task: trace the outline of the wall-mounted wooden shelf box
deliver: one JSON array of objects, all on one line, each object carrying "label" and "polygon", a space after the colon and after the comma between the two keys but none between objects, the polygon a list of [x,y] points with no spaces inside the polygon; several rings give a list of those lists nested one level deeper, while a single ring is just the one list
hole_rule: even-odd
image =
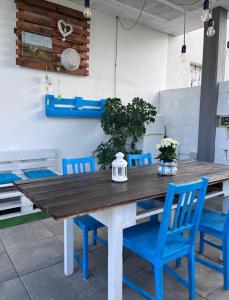
[{"label": "wall-mounted wooden shelf box", "polygon": [[46,111],[46,116],[49,117],[53,117],[84,118],[101,118],[104,111],[105,103],[105,99],[97,100],[85,100],[81,97],[77,97],[72,99],[64,99],[66,98],[58,99],[56,98],[52,95],[46,95],[45,97]]}]

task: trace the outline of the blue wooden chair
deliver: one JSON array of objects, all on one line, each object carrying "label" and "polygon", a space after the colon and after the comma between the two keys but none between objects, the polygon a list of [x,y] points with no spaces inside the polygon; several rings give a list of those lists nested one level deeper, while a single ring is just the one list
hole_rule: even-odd
[{"label": "blue wooden chair", "polygon": [[[74,224],[79,227],[82,231],[83,235],[82,248],[83,249],[82,258],[78,255],[76,251],[74,251],[74,256],[77,261],[80,265],[82,269],[83,273],[83,278],[87,280],[89,276],[88,261],[88,235],[89,231],[92,231],[92,245],[96,245],[97,241],[105,245],[108,243],[97,235],[97,230],[104,226],[104,225],[89,215],[85,215],[74,218]],[[86,158],[63,159],[62,161],[63,175],[69,175],[68,168],[69,166],[72,170],[72,174],[78,174],[88,172],[94,172],[95,168],[94,157],[84,157]]]},{"label": "blue wooden chair", "polygon": [[[153,271],[155,275],[155,286],[156,296],[154,297],[126,277],[123,278],[123,282],[147,299],[160,300],[164,300],[163,279],[163,270],[182,284],[189,289],[189,300],[195,300],[195,242],[205,198],[208,182],[208,178],[204,178],[200,181],[178,185],[170,183],[168,186],[163,215],[161,223],[155,223],[149,222],[139,224],[124,230],[124,246],[150,263],[153,267]],[[188,260],[188,280],[185,279],[171,268],[166,265],[170,262],[179,259],[185,255]],[[171,223],[172,207],[175,202],[177,206],[173,220]],[[194,200],[197,196],[196,206]]]},{"label": "blue wooden chair", "polygon": [[[128,154],[127,158],[128,162],[128,167],[131,168],[134,166],[139,167],[146,165],[152,165],[153,161],[151,153],[148,153],[144,154]],[[145,210],[161,208],[162,206],[161,202],[155,199],[149,199],[151,200],[139,201],[137,204],[138,207],[143,209]],[[157,218],[157,216],[153,216],[152,215],[151,220],[156,220]]]},{"label": "blue wooden chair", "polygon": [[[204,209],[201,220],[199,229],[200,233],[200,238],[199,253],[204,255],[204,247],[205,243],[213,247],[222,251],[223,255],[223,268],[211,262],[207,261],[200,257],[196,257],[196,261],[219,272],[223,273],[224,277],[224,289],[229,291],[229,212],[225,214],[212,210],[208,209]],[[221,244],[218,244],[205,238],[205,233],[206,234],[221,240]]]}]

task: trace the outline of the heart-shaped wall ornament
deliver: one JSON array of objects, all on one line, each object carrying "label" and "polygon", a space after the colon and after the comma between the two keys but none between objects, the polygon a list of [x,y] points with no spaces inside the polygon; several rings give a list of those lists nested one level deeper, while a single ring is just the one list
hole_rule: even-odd
[{"label": "heart-shaped wall ornament", "polygon": [[67,23],[63,20],[59,20],[58,23],[58,29],[62,36],[63,37],[62,40],[65,41],[66,37],[70,35],[73,31],[73,27],[72,25]]}]

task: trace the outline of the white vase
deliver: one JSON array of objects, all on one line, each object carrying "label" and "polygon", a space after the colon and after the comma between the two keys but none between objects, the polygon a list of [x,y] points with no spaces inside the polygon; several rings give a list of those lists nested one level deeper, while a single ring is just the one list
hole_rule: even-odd
[{"label": "white vase", "polygon": [[162,161],[164,160],[160,160],[158,163],[158,175],[163,176],[173,176],[177,174],[177,161],[167,162]]}]

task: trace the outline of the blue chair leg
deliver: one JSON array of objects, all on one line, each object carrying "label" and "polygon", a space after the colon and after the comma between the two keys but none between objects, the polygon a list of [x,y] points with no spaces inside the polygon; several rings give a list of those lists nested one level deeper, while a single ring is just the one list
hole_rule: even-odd
[{"label": "blue chair leg", "polygon": [[158,300],[164,300],[164,296],[163,281],[163,266],[160,266],[154,265],[155,282],[155,287],[156,295],[155,299]]},{"label": "blue chair leg", "polygon": [[176,259],[176,268],[179,268],[181,265],[181,258],[177,258],[179,259]]},{"label": "blue chair leg", "polygon": [[189,300],[194,300],[196,299],[195,286],[195,254],[193,250],[192,253],[188,255],[188,270],[189,288]]},{"label": "blue chair leg", "polygon": [[87,280],[89,276],[88,265],[88,230],[89,229],[85,228],[83,230],[83,260],[82,265],[83,273],[83,277],[86,281]]},{"label": "blue chair leg", "polygon": [[223,239],[223,267],[224,283],[224,288],[225,290],[229,290],[229,239],[225,239],[224,241]]},{"label": "blue chair leg", "polygon": [[97,243],[97,229],[93,229],[92,241],[92,245],[96,245]]},{"label": "blue chair leg", "polygon": [[204,253],[204,232],[200,232],[200,236],[199,247],[199,253],[202,254]]}]

